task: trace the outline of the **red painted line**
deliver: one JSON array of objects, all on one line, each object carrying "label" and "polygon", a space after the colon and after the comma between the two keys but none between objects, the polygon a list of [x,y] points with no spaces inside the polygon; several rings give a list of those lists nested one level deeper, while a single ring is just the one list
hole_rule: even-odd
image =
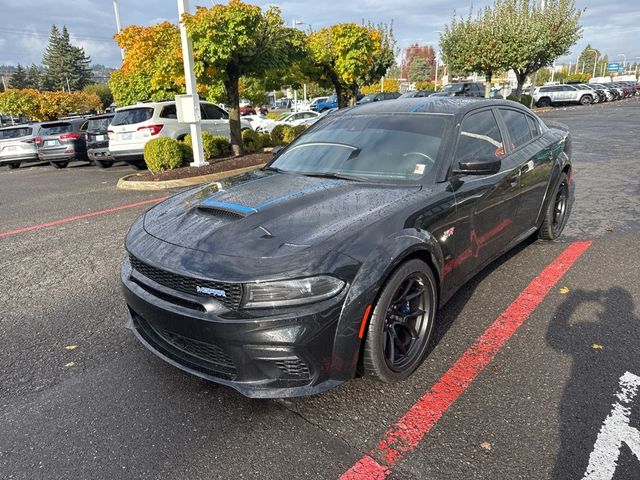
[{"label": "red painted line", "polygon": [[38,230],[63,224],[75,221],[94,217],[124,210],[158,202],[166,198],[167,197],[159,197],[151,199],[128,204],[104,210],[78,215],[45,223],[0,233],[0,238],[3,238],[27,232]]},{"label": "red painted line", "polygon": [[589,247],[592,242],[575,242],[568,247],[535,278],[515,300],[453,365],[402,417],[395,425],[388,430],[379,444],[341,476],[341,480],[385,479],[391,472],[391,468],[417,447],[420,442],[455,401],[461,396],[476,377],[491,361],[504,345],[544,299],[550,290]]}]

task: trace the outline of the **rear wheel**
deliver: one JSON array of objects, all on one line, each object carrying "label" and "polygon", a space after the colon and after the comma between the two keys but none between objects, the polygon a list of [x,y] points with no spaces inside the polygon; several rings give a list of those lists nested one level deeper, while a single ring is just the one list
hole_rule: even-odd
[{"label": "rear wheel", "polygon": [[143,161],[128,162],[130,166],[136,170],[146,170],[147,168],[146,163],[142,160]]},{"label": "rear wheel", "polygon": [[551,101],[549,98],[545,97],[542,98],[537,101],[537,106],[543,108],[548,107],[551,105]]},{"label": "rear wheel", "polygon": [[569,190],[569,184],[567,174],[563,172],[549,204],[547,208],[543,222],[538,234],[541,239],[548,240],[556,240],[562,232],[566,224],[568,218]]},{"label": "rear wheel", "polygon": [[98,166],[99,167],[105,169],[103,168],[108,168],[112,166],[114,162],[112,161],[99,160],[95,160],[95,162]]},{"label": "rear wheel", "polygon": [[583,95],[580,99],[580,101],[579,101],[581,105],[588,105],[592,103],[593,99],[588,95]]},{"label": "rear wheel", "polygon": [[416,259],[407,262],[399,267],[387,281],[380,294],[369,323],[365,342],[363,364],[366,373],[385,383],[397,382],[406,378],[418,368],[426,355],[429,342],[433,328],[437,306],[437,292],[435,279],[431,269],[425,262]]},{"label": "rear wheel", "polygon": [[13,163],[8,163],[8,167],[11,169],[16,169],[20,167],[21,163],[19,162],[11,162]]},{"label": "rear wheel", "polygon": [[67,167],[69,163],[68,161],[64,161],[62,162],[49,162],[57,169],[62,169]]}]

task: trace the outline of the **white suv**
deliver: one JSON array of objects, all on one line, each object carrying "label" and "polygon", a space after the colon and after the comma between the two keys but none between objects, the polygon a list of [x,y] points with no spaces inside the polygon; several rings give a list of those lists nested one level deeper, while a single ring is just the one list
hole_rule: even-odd
[{"label": "white suv", "polygon": [[[175,101],[164,101],[160,102],[145,102],[117,109],[109,127],[109,150],[116,161],[125,161],[136,169],[146,168],[143,154],[146,143],[153,138],[166,137],[180,140],[190,133],[189,124],[178,122]],[[218,135],[230,138],[230,131],[228,113],[212,103],[200,102],[202,130]],[[251,123],[241,120],[241,129],[251,129]]]},{"label": "white suv", "polygon": [[597,95],[595,91],[589,91],[581,90],[572,85],[549,85],[538,87],[534,90],[534,101],[538,107],[546,107],[560,103],[579,103],[583,105],[587,105],[593,103]]}]

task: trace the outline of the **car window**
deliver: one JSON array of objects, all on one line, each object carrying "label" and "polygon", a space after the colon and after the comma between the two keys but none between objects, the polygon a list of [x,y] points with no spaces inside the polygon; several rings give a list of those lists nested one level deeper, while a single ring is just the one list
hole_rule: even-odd
[{"label": "car window", "polygon": [[495,116],[491,110],[486,110],[469,115],[462,121],[455,157],[456,162],[465,161],[473,158],[484,157],[500,157],[504,156],[504,150],[502,137]]},{"label": "car window", "polygon": [[171,104],[163,107],[161,111],[160,116],[162,118],[173,119],[177,119],[177,109],[175,104]]},{"label": "car window", "polygon": [[215,120],[224,119],[228,118],[227,114],[221,109],[215,105],[206,103],[202,103],[201,105],[204,114],[203,118],[211,120]]},{"label": "car window", "polygon": [[515,110],[500,109],[501,113],[509,135],[513,149],[517,149],[527,143],[532,139],[531,131],[528,123],[526,114]]},{"label": "car window", "polygon": [[126,125],[140,123],[151,119],[153,115],[154,109],[149,107],[143,107],[139,108],[134,108],[118,111],[115,115],[111,124],[114,126]]},{"label": "car window", "polygon": [[41,131],[43,135],[54,135],[66,133],[73,131],[73,127],[71,123],[61,122],[56,123],[52,123],[48,124],[42,126],[42,130]]},{"label": "car window", "polygon": [[101,118],[97,118],[88,120],[88,125],[87,129],[91,132],[96,132],[107,131],[110,123],[111,123],[112,117],[105,117]]},{"label": "car window", "polygon": [[28,127],[16,127],[18,128],[13,128],[0,130],[0,140],[3,139],[17,138],[30,135],[32,134],[32,128]]},{"label": "car window", "polygon": [[527,115],[527,121],[529,125],[531,133],[533,138],[537,138],[541,133],[540,126],[538,121],[532,117]]}]

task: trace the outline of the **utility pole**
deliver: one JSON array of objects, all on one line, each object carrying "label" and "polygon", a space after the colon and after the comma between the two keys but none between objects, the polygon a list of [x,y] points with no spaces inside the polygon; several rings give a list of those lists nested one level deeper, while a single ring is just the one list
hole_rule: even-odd
[{"label": "utility pole", "polygon": [[183,15],[189,11],[189,5],[188,0],[177,0],[179,16],[179,25],[181,40],[187,97],[190,97],[190,101],[186,102],[192,111],[190,117],[196,121],[190,123],[190,129],[194,159],[190,166],[201,166],[208,165],[204,157],[200,111],[200,105],[195,76],[193,67],[194,63],[192,41],[188,35],[182,19]]},{"label": "utility pole", "polygon": [[[118,0],[113,0],[113,2],[115,17],[117,33],[119,34],[121,31],[121,26],[120,17],[119,13]],[[124,61],[124,49],[120,48],[122,60],[123,59]]]},{"label": "utility pole", "polygon": [[[588,51],[593,51],[595,54],[594,60],[594,64],[592,76],[594,79],[596,76],[596,72],[597,62],[599,57],[599,53],[598,51],[593,49],[586,50]],[[583,67],[584,69],[584,65],[583,63]]]}]

